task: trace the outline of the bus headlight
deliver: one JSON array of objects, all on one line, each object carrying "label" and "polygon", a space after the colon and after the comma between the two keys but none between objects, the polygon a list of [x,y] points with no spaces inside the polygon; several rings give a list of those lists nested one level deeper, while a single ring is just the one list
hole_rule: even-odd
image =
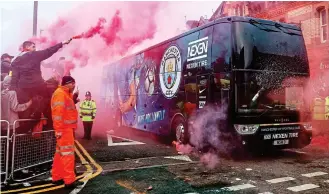
[{"label": "bus headlight", "polygon": [[304,123],[303,125],[306,130],[312,130],[312,126],[311,123]]},{"label": "bus headlight", "polygon": [[235,127],[235,128],[238,133],[242,135],[255,134],[259,127],[259,125],[239,125],[237,124],[233,126]]}]

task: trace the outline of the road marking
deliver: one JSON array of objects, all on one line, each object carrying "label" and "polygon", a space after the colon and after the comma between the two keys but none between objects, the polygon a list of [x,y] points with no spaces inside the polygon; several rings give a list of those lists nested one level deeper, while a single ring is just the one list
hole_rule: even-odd
[{"label": "road marking", "polygon": [[132,191],[137,194],[147,194],[144,192],[140,192],[138,191],[127,182],[125,181],[117,180],[116,183],[121,186],[131,191]]},{"label": "road marking", "polygon": [[[92,174],[89,174],[91,173],[86,171],[83,175],[85,179],[86,175],[88,177],[86,181],[87,181],[92,178],[93,178],[98,175],[102,172],[102,170],[101,166],[99,166],[82,146],[76,139],[75,141],[78,146],[89,160],[97,169],[96,173]],[[27,192],[30,194],[41,193],[45,192],[59,189],[64,188],[64,185],[58,185],[60,186],[56,186],[39,190],[35,191]],[[84,163],[87,163],[88,166],[90,164],[83,159],[81,159],[85,161]],[[83,186],[87,183],[85,181]],[[74,191],[73,189],[72,193]],[[25,194],[27,194],[26,192]],[[81,155],[82,157],[82,154]]]},{"label": "road marking", "polygon": [[293,191],[294,192],[296,192],[303,191],[316,188],[320,187],[318,185],[310,184],[303,184],[305,185],[294,186],[296,187],[290,187],[286,189]]},{"label": "road marking", "polygon": [[173,159],[186,161],[191,162],[192,160],[188,157],[190,156],[184,155],[180,155],[176,156],[168,156],[163,158],[169,159]]},{"label": "road marking", "polygon": [[329,180],[326,180],[323,182],[328,183],[329,183]]},{"label": "road marking", "polygon": [[198,193],[183,193],[186,194],[200,194]]},{"label": "road marking", "polygon": [[13,190],[6,191],[0,192],[4,194],[7,193],[17,193],[21,191],[24,191],[34,189],[46,187],[50,186],[54,186],[53,185],[52,183],[48,184],[47,184],[35,186],[26,188]]},{"label": "road marking", "polygon": [[95,161],[83,147],[76,139],[75,141],[85,155],[90,161],[97,169],[96,173],[95,173],[90,177],[93,178],[99,175],[102,171],[103,170],[101,166],[97,163]]},{"label": "road marking", "polygon": [[170,164],[154,165],[150,166],[146,166],[131,168],[125,168],[117,169],[103,170],[104,173],[110,172],[123,171],[133,170],[142,169],[156,168],[160,167],[175,166],[181,165],[192,164],[197,164],[200,162],[196,161],[191,161],[193,162],[176,163]]},{"label": "road marking", "polygon": [[312,173],[302,174],[302,176],[309,177],[310,178],[311,177],[320,176],[328,174],[329,173],[323,172],[316,172]]},{"label": "road marking", "polygon": [[274,184],[275,183],[279,183],[288,181],[295,180],[295,178],[291,177],[281,177],[283,178],[278,178],[269,180],[265,180],[268,182]]},{"label": "road marking", "polygon": [[79,150],[75,147],[75,151],[80,159],[83,165],[85,165],[85,166],[87,170],[87,172],[83,179],[80,181],[83,181],[84,182],[86,178],[88,178],[90,174],[94,173],[93,172],[93,169],[92,168],[82,155]]},{"label": "road marking", "polygon": [[294,150],[295,153],[304,154],[308,153],[306,152]]},{"label": "road marking", "polygon": [[[135,145],[141,145],[146,143],[131,140],[126,138],[115,136],[108,132],[107,131],[108,145],[109,146],[120,146]],[[112,137],[113,137],[124,140],[129,141],[127,142],[122,142],[114,143]]]},{"label": "road marking", "polygon": [[222,188],[223,190],[232,191],[236,191],[250,188],[254,188],[256,186],[249,184],[244,184],[240,185],[237,185],[229,187],[226,187]]},{"label": "road marking", "polygon": [[89,164],[83,157],[79,150],[75,147],[75,150],[81,161],[83,165],[85,165],[87,169],[87,173],[88,172],[86,176],[81,180],[84,184],[81,186],[74,189],[69,193],[71,194],[76,194],[80,192],[84,187],[86,185],[88,181],[90,176],[92,175],[93,171],[92,167]]},{"label": "road marking", "polygon": [[[17,192],[29,190],[41,188],[50,186],[54,186],[54,184],[50,183],[47,184],[39,185],[25,188],[13,190],[4,191],[0,192],[4,194],[9,193],[17,193]],[[83,174],[77,177],[77,179],[79,179],[83,177],[85,175]]]},{"label": "road marking", "polygon": [[300,151],[291,149],[287,149],[284,151],[294,152],[300,154],[306,154],[307,152]]}]

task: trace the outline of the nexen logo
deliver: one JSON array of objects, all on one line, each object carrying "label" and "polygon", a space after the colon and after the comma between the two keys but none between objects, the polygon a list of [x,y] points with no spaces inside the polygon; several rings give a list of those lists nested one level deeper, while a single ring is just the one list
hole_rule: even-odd
[{"label": "nexen logo", "polygon": [[204,38],[194,41],[190,42],[188,48],[187,62],[200,59],[205,58],[207,57],[208,43],[208,37],[204,37]]}]

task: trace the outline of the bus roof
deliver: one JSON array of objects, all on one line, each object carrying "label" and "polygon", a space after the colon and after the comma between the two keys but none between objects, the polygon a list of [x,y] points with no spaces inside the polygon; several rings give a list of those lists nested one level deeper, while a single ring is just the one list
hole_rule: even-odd
[{"label": "bus roof", "polygon": [[250,20],[253,20],[259,23],[267,25],[271,25],[280,24],[282,27],[294,30],[301,31],[301,30],[297,25],[284,23],[275,21],[262,19],[249,17],[235,16],[232,16],[228,17],[222,17],[203,25],[196,28],[194,28],[188,31],[176,36],[166,40],[147,48],[133,54],[124,57],[109,64],[110,65],[117,63],[122,60],[142,53],[172,41],[188,35],[218,23],[223,23],[242,22],[250,22]]}]

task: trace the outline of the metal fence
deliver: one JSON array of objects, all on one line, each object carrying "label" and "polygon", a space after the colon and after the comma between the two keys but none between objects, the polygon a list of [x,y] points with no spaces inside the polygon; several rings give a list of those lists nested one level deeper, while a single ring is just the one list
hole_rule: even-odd
[{"label": "metal fence", "polygon": [[[11,172],[12,180],[17,181],[24,181],[41,175],[47,173],[47,170],[40,169],[29,176],[24,175],[24,178],[17,178],[16,174],[18,172],[42,165],[43,164],[50,163],[53,161],[53,157],[56,147],[56,139],[54,134],[54,130],[44,131],[32,133],[22,134],[17,134],[14,129],[13,143],[12,161]],[[15,127],[18,122],[37,122],[41,120],[24,119],[20,119],[15,121],[13,125],[15,130]]]},{"label": "metal fence", "polygon": [[[24,128],[25,126],[17,128],[19,123],[22,124],[22,122],[32,122],[36,124],[42,120],[46,120],[46,118],[43,118],[39,120],[29,119],[20,119],[15,121],[11,127],[9,122],[5,120],[1,120],[1,151],[0,149],[1,161],[1,184],[6,184],[9,180],[18,181],[18,182],[23,181],[39,176],[48,172],[51,166],[56,147],[56,139],[54,134],[54,130],[49,130],[45,132],[43,128],[40,132],[33,132],[32,127],[34,125],[25,125],[30,127],[32,129]],[[21,171],[25,170],[29,170],[32,168],[33,173],[25,173]],[[23,127],[24,131],[21,130]],[[45,163],[46,167],[44,165]]]},{"label": "metal fence", "polygon": [[8,176],[9,178],[8,171],[9,171],[8,167],[9,161],[8,163],[9,155],[9,143],[10,131],[10,127],[9,122],[5,120],[1,120],[1,135],[0,139],[1,143],[0,157],[0,163],[1,183],[6,183]]}]

